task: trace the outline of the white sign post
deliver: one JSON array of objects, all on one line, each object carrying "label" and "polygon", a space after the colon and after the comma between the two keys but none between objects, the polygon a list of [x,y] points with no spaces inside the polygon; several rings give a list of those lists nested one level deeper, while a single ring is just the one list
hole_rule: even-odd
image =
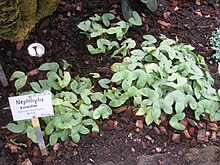
[{"label": "white sign post", "polygon": [[35,133],[38,143],[42,155],[45,156],[47,155],[47,152],[41,130],[40,125],[38,118],[39,117],[53,116],[54,115],[52,103],[51,95],[50,91],[46,93],[41,93],[25,95],[10,97],[8,98],[12,113],[13,120],[16,121],[30,119],[32,119],[32,126],[34,127]]}]

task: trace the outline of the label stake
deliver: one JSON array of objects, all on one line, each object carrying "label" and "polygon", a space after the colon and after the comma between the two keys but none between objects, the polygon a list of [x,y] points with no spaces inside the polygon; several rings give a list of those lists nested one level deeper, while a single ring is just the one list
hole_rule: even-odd
[{"label": "label stake", "polygon": [[47,156],[48,154],[48,152],[47,152],[44,140],[42,134],[39,121],[37,117],[35,116],[33,116],[32,121],[32,125],[34,128],[35,133],[37,140],[41,153],[42,156]]}]

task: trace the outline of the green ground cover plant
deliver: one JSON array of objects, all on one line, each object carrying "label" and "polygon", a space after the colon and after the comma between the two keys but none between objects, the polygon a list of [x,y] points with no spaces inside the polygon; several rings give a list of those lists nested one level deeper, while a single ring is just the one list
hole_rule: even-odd
[{"label": "green ground cover plant", "polygon": [[[202,116],[206,116],[212,121],[220,121],[219,103],[220,99],[220,91],[213,88],[214,79],[210,75],[208,68],[203,57],[194,53],[194,48],[190,45],[186,45],[161,35],[158,39],[151,35],[144,35],[140,47],[136,47],[136,42],[131,38],[125,38],[125,33],[123,32],[122,38],[117,39],[117,32],[114,39],[108,40],[108,36],[107,31],[112,28],[111,23],[113,16],[109,14],[100,16],[96,15],[88,20],[79,24],[78,27],[91,38],[97,38],[97,48],[92,47],[98,52],[94,53],[89,49],[90,54],[104,54],[108,51],[112,51],[111,43],[120,42],[113,51],[112,57],[116,57],[121,58],[121,62],[114,63],[111,67],[113,74],[111,78],[100,78],[99,73],[91,73],[98,82],[102,89],[101,91],[93,91],[94,88],[91,79],[78,76],[72,77],[66,68],[72,66],[65,61],[62,69],[56,62],[42,64],[37,70],[46,74],[46,78],[37,82],[23,83],[19,83],[20,79],[29,79],[24,72],[17,71],[13,74],[11,80],[15,80],[15,86],[17,90],[21,89],[29,84],[33,92],[38,92],[51,91],[55,116],[42,118],[44,135],[49,136],[49,145],[54,145],[60,139],[64,142],[67,138],[71,138],[75,143],[79,142],[81,134],[87,134],[91,131],[95,132],[99,132],[99,128],[96,122],[98,120],[108,119],[112,114],[112,109],[122,106],[132,106],[133,110],[138,109],[136,116],[144,116],[147,125],[156,124],[160,124],[160,118],[162,114],[168,116],[169,124],[177,130],[184,130],[185,126],[179,122],[186,117],[185,110],[189,109],[198,121]],[[30,121],[21,121],[16,124],[12,123],[8,124],[8,129],[17,133],[27,133],[27,136],[35,142],[36,141]],[[92,33],[97,31],[92,24],[94,23],[96,28],[100,26],[96,23],[99,22],[110,27],[108,30],[101,30],[93,37]],[[119,24],[129,25],[125,22],[119,21]]]},{"label": "green ground cover plant", "polygon": [[213,59],[217,61],[220,61],[220,28],[217,28],[216,31],[213,31],[212,36],[210,38],[210,43],[211,47],[215,52],[212,56]]}]

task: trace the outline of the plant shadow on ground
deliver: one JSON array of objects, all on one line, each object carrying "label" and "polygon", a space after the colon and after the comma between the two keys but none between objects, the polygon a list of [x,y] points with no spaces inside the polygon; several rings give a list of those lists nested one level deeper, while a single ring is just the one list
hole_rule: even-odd
[{"label": "plant shadow on ground", "polygon": [[[138,131],[136,125],[136,119],[128,108],[121,113],[115,113],[109,120],[99,121],[100,129],[100,133],[82,136],[80,143],[76,144],[71,141],[67,141],[53,147],[49,147],[49,157],[41,158],[37,145],[33,144],[25,135],[18,135],[10,132],[3,127],[12,120],[10,112],[2,109],[8,106],[7,96],[17,95],[12,83],[8,88],[3,88],[0,83],[1,118],[0,123],[1,127],[0,132],[0,164],[21,164],[28,157],[33,164],[101,164],[110,161],[115,163],[124,161],[124,164],[137,164],[136,157],[145,154],[168,153],[173,164],[188,164],[181,156],[188,152],[191,147],[200,147],[204,145],[214,144],[219,145],[220,138],[217,130],[217,136],[214,140],[208,139],[198,142],[197,139],[197,134],[202,127],[209,133],[212,131],[206,127],[207,121],[205,120],[201,121],[201,127],[192,126],[196,131],[187,139],[184,133],[176,131],[169,127],[164,127],[166,131],[155,125],[148,127],[145,124],[143,130]],[[42,20],[31,33],[28,40],[24,41],[23,45],[20,49],[18,44],[3,40],[1,40],[0,53],[0,61],[8,79],[15,70],[20,70],[24,72],[30,71],[39,67],[42,63],[56,61],[60,59],[65,59],[72,65],[71,72],[72,76],[79,75],[89,77],[91,72],[99,72],[103,77],[110,74],[108,69],[116,60],[111,59],[109,54],[93,56],[89,55],[85,45],[90,42],[80,31],[77,27],[78,23],[87,19],[95,14],[102,14],[110,11],[115,12],[122,18],[119,0],[107,0],[101,1],[97,0],[93,0],[88,3],[86,1],[74,0],[61,0],[58,9],[53,15]],[[143,23],[142,27],[133,27],[129,32],[127,37],[131,36],[135,40],[141,44],[143,34],[152,34],[157,37],[161,34],[173,39],[178,38],[179,42],[190,44],[196,48],[195,52],[202,55],[208,59],[212,53],[208,40],[213,30],[220,26],[219,13],[220,15],[220,7],[212,1],[205,0],[203,1],[186,0],[176,1],[158,0],[159,7],[156,12],[150,13],[143,4],[133,1],[133,9],[142,15]],[[27,49],[28,45],[34,42],[41,42],[46,48],[46,55],[39,59],[33,59],[28,56]],[[209,64],[210,70],[215,79],[215,88],[220,89],[220,80],[217,71],[217,63]],[[11,139],[16,139],[16,142],[23,143],[28,147],[12,145]],[[176,141],[172,141],[173,134],[180,135],[180,140]],[[193,114],[187,113],[188,118],[194,119]]]}]

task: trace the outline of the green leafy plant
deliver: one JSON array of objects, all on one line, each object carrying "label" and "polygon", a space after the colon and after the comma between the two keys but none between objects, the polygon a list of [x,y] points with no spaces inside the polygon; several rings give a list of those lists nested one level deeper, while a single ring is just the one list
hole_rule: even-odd
[{"label": "green leafy plant", "polygon": [[[42,64],[38,69],[40,71],[47,72],[46,79],[35,82],[31,82],[30,85],[34,92],[38,92],[51,91],[53,95],[52,101],[55,114],[54,116],[47,117],[41,118],[44,122],[44,126],[43,131],[44,135],[49,136],[49,145],[54,145],[60,139],[63,141],[70,137],[74,142],[78,143],[80,139],[80,134],[86,134],[90,133],[90,129],[94,132],[99,132],[99,128],[95,120],[101,118],[106,119],[112,114],[112,110],[106,103],[108,98],[103,94],[99,92],[93,92],[92,89],[93,88],[91,80],[88,78],[76,76],[73,80],[70,75],[70,73],[59,68],[58,64],[54,62]],[[7,127],[10,131],[18,133],[27,133],[28,137],[33,141],[36,142],[35,136],[31,122],[27,121],[20,121],[16,123],[9,123]],[[12,76],[18,78],[24,76],[24,74],[19,74],[23,76],[16,76],[16,74],[21,72],[15,72]],[[92,103],[96,102],[100,104],[95,108]]]},{"label": "green leafy plant", "polygon": [[[126,40],[121,42],[122,47],[118,46],[121,45],[117,42],[123,39],[129,28],[129,27],[133,25],[138,26],[142,25],[142,22],[140,17],[137,12],[133,11],[132,13],[132,17],[130,18],[128,22],[122,21],[121,21],[114,23],[115,24],[111,26],[110,27],[111,23],[110,21],[114,19],[115,17],[113,14],[109,13],[104,14],[101,16],[95,14],[95,16],[89,18],[89,20],[83,21],[78,24],[78,28],[80,29],[91,38],[95,38],[99,37],[96,41],[97,46],[96,48],[92,45],[87,45],[87,48],[89,52],[93,55],[94,54],[99,54],[104,53],[113,49],[116,49],[113,53],[112,57],[116,57],[115,55],[119,53],[122,54],[122,57],[126,55],[128,49],[134,48],[136,44],[133,40],[129,39]],[[111,41],[107,38],[110,38],[110,35],[115,35],[118,41]]]},{"label": "green leafy plant", "polygon": [[[133,22],[133,19],[136,18],[136,13],[133,11],[129,2],[129,0],[122,0],[121,3],[122,13],[126,21],[131,22]],[[157,1],[158,0],[141,0],[141,2],[145,4],[150,11],[152,12],[156,11],[158,6]],[[137,24],[135,25],[139,25],[141,24]]]},{"label": "green leafy plant", "polygon": [[216,31],[213,32],[211,37],[210,38],[210,43],[211,47],[215,52],[211,57],[216,60],[219,61],[220,59],[220,28],[217,28]]},{"label": "green leafy plant", "polygon": [[10,79],[10,81],[15,80],[15,86],[16,90],[18,90],[25,86],[28,76],[23,72],[19,71],[15,71],[12,75]]},{"label": "green leafy plant", "polygon": [[183,130],[185,127],[179,121],[185,118],[185,114],[184,110],[188,107],[193,111],[197,120],[200,120],[200,116],[204,115],[208,115],[211,121],[216,121],[220,120],[219,102],[220,100],[218,93],[212,86],[214,81],[208,72],[208,68],[204,60],[201,56],[196,56],[193,52],[193,47],[189,45],[185,45],[177,42],[162,35],[160,36],[161,41],[158,47],[156,47],[157,39],[150,35],[144,35],[144,40],[141,45],[141,49],[135,49],[130,52],[131,56],[123,59],[122,63],[114,63],[111,68],[113,72],[115,72],[110,81],[116,84],[116,86],[106,91],[105,94],[110,100],[109,105],[113,107],[118,107],[131,100],[135,107],[140,107],[136,114],[137,115],[144,115],[147,126],[154,122],[159,125],[160,121],[160,116],[162,112],[172,117],[169,122],[171,126],[178,130]]}]

